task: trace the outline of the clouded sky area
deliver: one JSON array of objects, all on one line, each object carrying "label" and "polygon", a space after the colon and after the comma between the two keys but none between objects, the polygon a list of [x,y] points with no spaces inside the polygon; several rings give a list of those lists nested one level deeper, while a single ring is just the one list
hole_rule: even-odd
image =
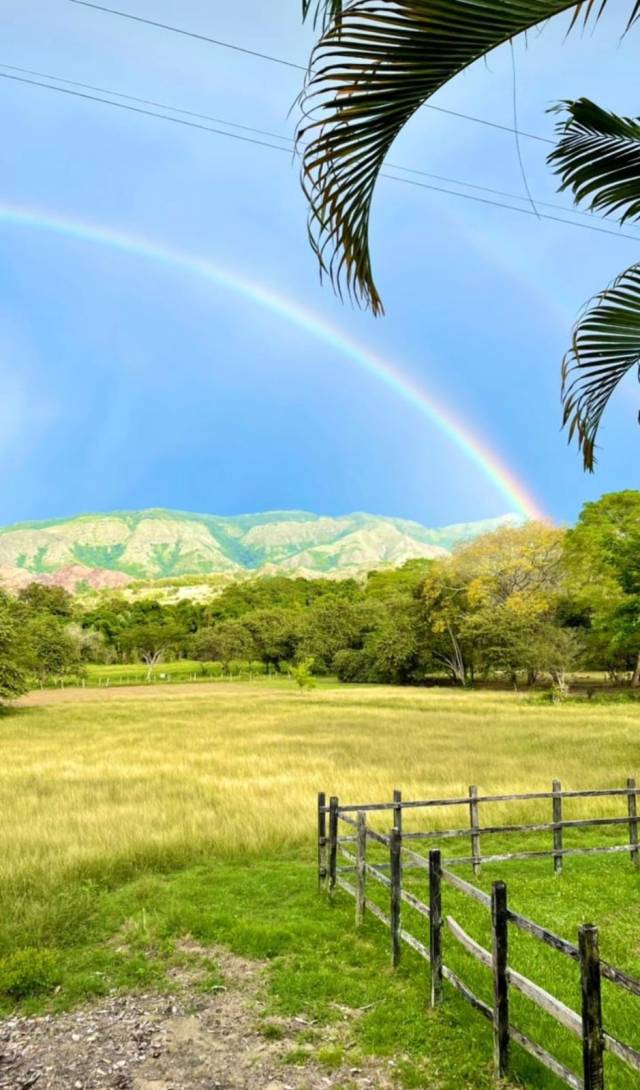
[{"label": "clouded sky area", "polygon": [[[558,521],[574,520],[583,502],[607,491],[638,487],[638,387],[633,377],[618,391],[605,417],[595,475],[584,475],[577,450],[560,430],[559,367],[581,304],[640,255],[640,230],[626,227],[626,238],[583,228],[616,226],[575,212],[546,167],[547,143],[523,137],[522,150],[529,185],[545,215],[567,218],[572,225],[536,218],[527,202],[513,134],[423,108],[392,149],[392,162],[458,181],[454,183],[408,174],[403,177],[454,190],[463,197],[384,179],[375,197],[372,240],[375,270],[388,313],[379,320],[339,302],[320,280],[306,237],[306,210],[291,154],[0,77],[2,164],[0,179],[0,523],[94,511],[159,506],[222,514],[293,508],[335,514],[361,509],[437,525],[495,516],[515,508],[513,498],[435,417],[340,341],[335,331],[398,372],[492,454],[542,510]],[[19,75],[12,66],[96,86],[289,137],[295,132],[299,71],[62,0],[4,0],[0,75]],[[630,3],[619,2],[597,28],[565,38],[568,20],[562,17],[514,46],[520,129],[549,138],[554,131],[548,107],[558,100],[586,96],[620,113],[639,114],[638,28],[620,41]],[[303,64],[314,36],[300,24],[300,1],[114,0],[113,7]],[[511,52],[504,48],[451,83],[432,104],[512,126],[514,122]],[[194,268],[189,258],[216,265],[213,278]],[[529,215],[466,198],[470,195],[515,206]],[[259,299],[255,289],[278,296],[279,310]],[[88,225],[87,232],[63,228],[70,220]],[[122,236],[146,242],[126,249]],[[226,123],[200,123],[240,134]]]}]

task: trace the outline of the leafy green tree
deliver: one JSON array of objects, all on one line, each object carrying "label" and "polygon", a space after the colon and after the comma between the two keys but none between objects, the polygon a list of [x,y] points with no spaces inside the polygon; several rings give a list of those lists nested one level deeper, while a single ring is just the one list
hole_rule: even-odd
[{"label": "leafy green tree", "polygon": [[640,688],[640,492],[629,490],[605,495],[599,501],[585,504],[575,528],[567,534],[566,556],[573,583],[573,593],[589,614],[590,634],[601,654],[606,650],[612,663],[629,664],[633,671],[632,686]]},{"label": "leafy green tree", "polygon": [[51,613],[33,613],[26,622],[25,633],[24,663],[43,685],[51,678],[60,678],[80,672],[82,667],[78,646],[64,624]]},{"label": "leafy green tree", "polygon": [[477,669],[506,673],[515,684],[518,671],[526,670],[530,680],[540,667],[532,659],[532,647],[540,647],[539,635],[550,623],[555,623],[564,580],[563,557],[564,532],[542,523],[528,523],[521,527],[506,527],[485,535],[458,550],[451,559],[435,565],[423,585],[422,596],[424,619],[433,656],[462,684],[468,684]]},{"label": "leafy green tree", "polygon": [[21,589],[18,595],[18,602],[29,611],[42,614],[46,613],[65,620],[71,619],[74,611],[74,601],[72,595],[62,587],[45,585],[34,582]]},{"label": "leafy green tree", "polygon": [[257,610],[245,614],[242,619],[242,623],[252,639],[257,655],[268,666],[277,666],[280,661],[292,661],[296,652],[299,624],[299,615],[295,610],[274,608]]},{"label": "leafy green tree", "polygon": [[131,655],[138,655],[147,667],[147,679],[151,678],[154,668],[166,658],[171,652],[176,650],[184,639],[184,631],[174,622],[160,618],[156,619],[152,618],[138,620],[123,630],[118,637],[119,646]]},{"label": "leafy green tree", "polygon": [[[582,0],[428,0],[303,0],[303,16],[313,14],[324,30],[314,50],[302,102],[305,121],[299,133],[303,164],[303,187],[309,202],[309,234],[321,268],[337,286],[380,314],[383,305],[374,280],[369,244],[371,209],[378,177],[395,139],[420,107],[460,72],[498,47],[563,12],[571,12],[574,24],[580,16],[599,18],[608,3]],[[563,368],[564,421],[578,440],[586,469],[593,466],[595,440],[602,415],[612,392],[626,373],[640,362],[640,265],[635,264],[599,297],[578,323]],[[640,218],[640,120],[616,117],[584,99],[565,104],[566,118],[558,148],[550,159],[578,201],[589,201],[592,207],[627,220]],[[629,0],[627,29],[640,18],[640,0]]]},{"label": "leafy green tree", "polygon": [[192,653],[198,660],[208,662],[220,662],[227,668],[232,661],[239,660],[249,660],[255,657],[255,645],[250,633],[244,625],[237,621],[229,620],[220,622],[212,626],[206,627],[200,630],[195,637],[192,644]]},{"label": "leafy green tree", "polygon": [[301,692],[315,688],[317,684],[316,680],[313,675],[313,658],[307,657],[290,668],[290,672]]},{"label": "leafy green tree", "polygon": [[24,632],[14,604],[7,594],[0,592],[0,701],[14,698],[21,695],[28,690],[28,679],[24,659]]}]

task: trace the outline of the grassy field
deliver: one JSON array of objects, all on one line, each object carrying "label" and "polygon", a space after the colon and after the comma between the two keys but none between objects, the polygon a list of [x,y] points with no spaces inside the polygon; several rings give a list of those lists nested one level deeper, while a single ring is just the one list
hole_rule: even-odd
[{"label": "grassy field", "polygon": [[[20,709],[0,718],[3,851],[0,855],[0,1003],[6,1012],[18,1003],[24,1010],[63,1007],[116,987],[163,987],[179,939],[189,934],[204,942],[223,942],[239,953],[270,959],[270,1009],[325,1020],[338,1017],[340,1006],[366,1008],[347,1046],[355,1067],[360,1052],[395,1054],[402,1083],[442,1090],[491,1086],[489,1028],[450,993],[442,1014],[425,1011],[426,972],[410,952],[395,977],[388,970],[387,937],[376,920],[354,935],[352,903],[342,894],[330,907],[315,891],[315,797],[320,788],[351,802],[390,798],[394,786],[410,797],[465,794],[470,782],[489,792],[547,789],[555,776],[568,788],[619,785],[640,770],[640,712],[634,705],[543,707],[511,694],[343,686],[299,694],[291,683],[245,682],[241,684],[35,693]],[[515,907],[573,940],[578,924],[590,918],[600,926],[604,956],[640,976],[640,878],[625,856],[568,860],[564,877],[554,879],[550,862],[485,867],[481,884],[505,877]],[[578,1004],[575,968],[524,938],[514,942],[514,964],[571,1004]],[[612,1030],[640,1049],[640,1000],[618,998],[605,989],[605,1011]],[[543,1018],[517,1005],[520,1024],[576,1066],[578,1048]],[[518,1053],[514,1070],[530,1086],[547,1090],[560,1084]],[[478,939],[486,940],[486,919],[453,898],[447,907]],[[486,819],[544,819],[538,803],[529,809],[493,806]],[[621,813],[620,800],[589,805],[589,814]],[[614,1065],[615,1090],[630,1090],[635,1082]],[[309,1052],[322,1052],[321,1027],[308,1041]],[[471,984],[484,970],[459,962]],[[587,808],[574,803],[566,817],[583,815]],[[440,814],[442,825],[458,824],[449,812]],[[485,995],[489,981],[478,977],[476,988]]]}]

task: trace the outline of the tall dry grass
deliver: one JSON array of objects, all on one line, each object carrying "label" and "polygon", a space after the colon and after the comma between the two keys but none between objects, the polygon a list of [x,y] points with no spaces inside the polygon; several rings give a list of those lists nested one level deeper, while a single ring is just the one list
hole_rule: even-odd
[{"label": "tall dry grass", "polygon": [[[149,865],[179,864],[213,853],[223,857],[272,855],[312,842],[316,793],[321,789],[352,802],[390,799],[393,787],[401,787],[406,798],[463,795],[471,782],[490,792],[548,789],[555,776],[568,788],[623,785],[626,777],[640,771],[640,716],[635,706],[533,706],[515,695],[387,688],[328,688],[304,695],[258,683],[105,694],[94,691],[40,694],[39,703],[0,718],[0,802],[3,836],[0,879],[21,885],[57,883],[65,873],[107,874],[128,873]],[[516,820],[541,812],[537,803],[528,808],[496,807],[486,817]],[[468,815],[461,809],[428,816],[442,825],[464,825]],[[622,813],[623,801],[588,803],[589,814]]]}]

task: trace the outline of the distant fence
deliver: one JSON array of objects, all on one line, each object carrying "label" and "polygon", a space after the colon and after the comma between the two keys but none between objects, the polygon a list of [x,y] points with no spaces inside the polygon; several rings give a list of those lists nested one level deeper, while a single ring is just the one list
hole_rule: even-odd
[{"label": "distant fence", "polygon": [[[498,1078],[508,1077],[511,1042],[515,1042],[573,1090],[605,1090],[604,1055],[607,1050],[634,1071],[640,1072],[640,1052],[609,1034],[602,1023],[601,978],[640,998],[640,981],[600,959],[598,929],[590,923],[580,927],[576,946],[510,908],[505,882],[494,882],[490,896],[446,868],[456,864],[471,864],[476,874],[482,863],[552,857],[556,873],[561,873],[564,856],[629,851],[632,863],[639,868],[637,798],[640,792],[632,778],[625,788],[565,792],[555,780],[552,791],[513,795],[480,796],[473,786],[467,798],[405,801],[397,790],[392,802],[341,806],[337,797],[318,796],[318,878],[321,886],[326,885],[331,895],[337,886],[355,899],[357,925],[362,924],[367,910],[391,931],[391,965],[398,966],[403,942],[431,964],[431,1006],[442,1004],[444,980],[493,1026],[495,1071]],[[582,1007],[580,1015],[533,981],[512,969],[508,963],[510,924],[580,966]],[[511,989],[520,993],[582,1041],[583,1073],[581,1078],[511,1023],[509,1010]],[[450,886],[491,913],[492,949],[488,951],[472,938],[452,916],[443,915],[443,886]],[[445,928],[454,941],[493,974],[493,1006],[483,1002],[443,960],[443,933]],[[479,814],[481,804],[550,799],[553,822],[481,827]],[[402,833],[403,810],[459,805],[469,807],[470,825],[465,829]],[[500,834],[551,831],[554,845],[548,850],[482,856],[481,834]],[[565,798],[619,797],[626,799],[628,812],[624,818],[600,818],[563,821],[561,804]],[[624,825],[628,825],[628,844],[574,849],[563,847],[563,829]],[[441,850],[430,850],[428,858],[405,846],[403,842],[462,837],[471,838],[471,856],[443,860]],[[428,921],[429,946],[401,926],[401,907],[404,902]],[[428,905],[403,886],[403,871],[420,869],[428,875],[429,901]],[[390,896],[388,913],[365,897],[367,876],[384,886]],[[369,827],[367,813],[392,811],[394,824],[388,836]],[[386,847],[389,853],[389,861],[373,863],[366,857],[369,843]],[[348,826],[348,835],[340,835],[340,821]],[[346,872],[356,876],[354,885],[343,876]],[[338,866],[338,854],[349,864]]]}]

